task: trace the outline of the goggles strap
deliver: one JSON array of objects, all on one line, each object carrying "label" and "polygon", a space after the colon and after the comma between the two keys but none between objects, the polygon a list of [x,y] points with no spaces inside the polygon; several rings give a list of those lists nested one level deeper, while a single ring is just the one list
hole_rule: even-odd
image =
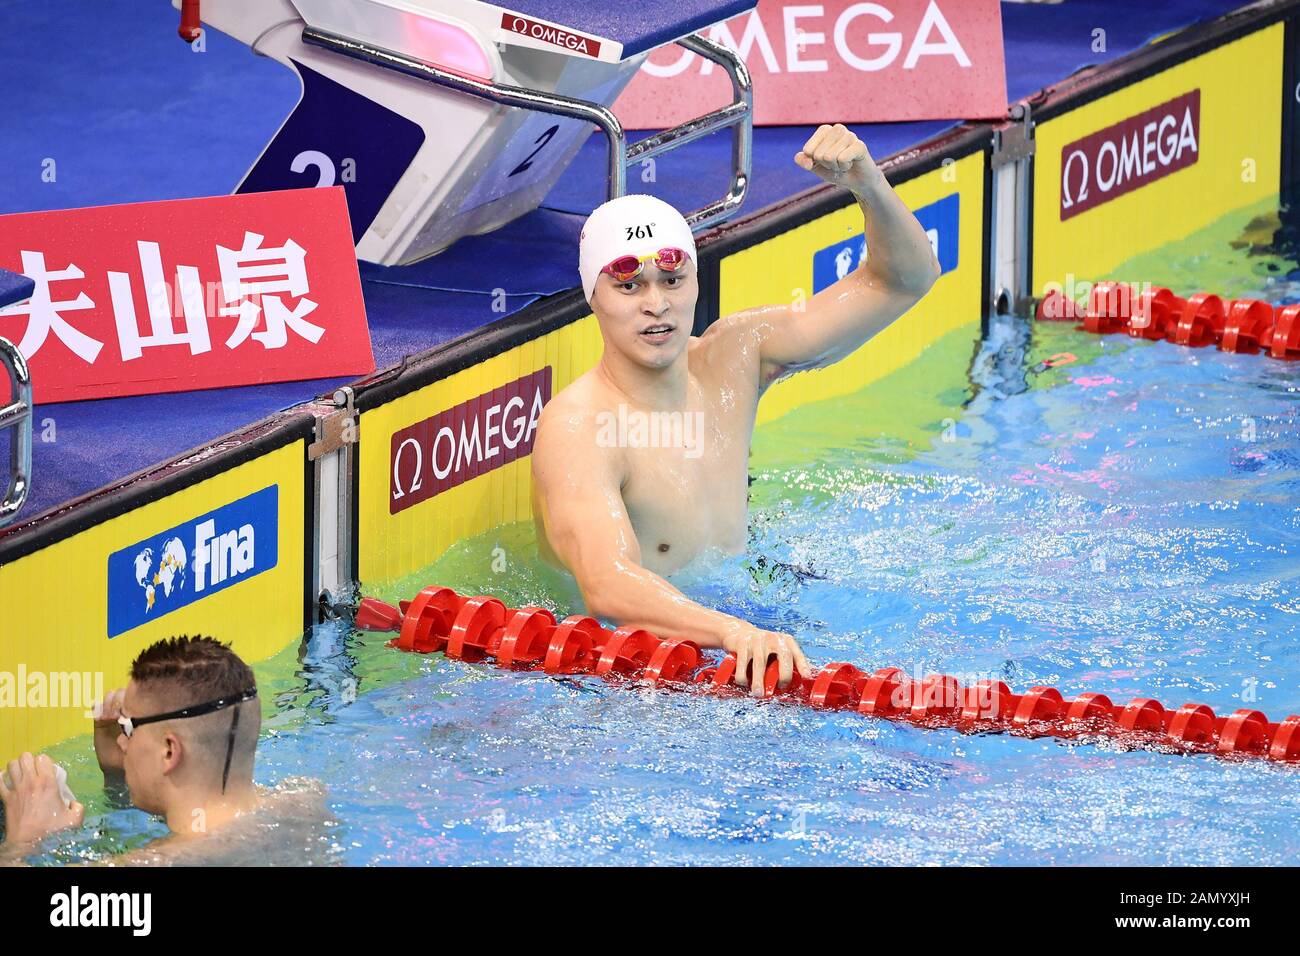
[{"label": "goggles strap", "polygon": [[232,718],[228,735],[228,746],[223,770],[221,791],[224,795],[226,788],[233,755],[233,747],[239,722],[240,706],[237,702],[232,709]]}]

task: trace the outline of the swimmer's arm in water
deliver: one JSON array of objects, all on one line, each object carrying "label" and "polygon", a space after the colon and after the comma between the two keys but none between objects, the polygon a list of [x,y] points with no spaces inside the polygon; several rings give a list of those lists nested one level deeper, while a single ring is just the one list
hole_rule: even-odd
[{"label": "swimmer's arm in water", "polygon": [[[85,807],[75,799],[69,807],[57,778],[58,769],[47,755],[25,753],[9,764],[6,772],[0,774],[0,800],[5,806],[7,827],[4,844],[0,844],[0,865],[24,865],[23,857],[39,842],[55,831],[80,827],[84,821]],[[124,755],[116,740],[121,731],[117,722],[125,692],[119,688],[95,703],[93,712],[94,744],[97,758],[105,777],[106,789],[113,790],[124,788]]]},{"label": "swimmer's arm in water", "polygon": [[[84,820],[84,806],[75,800],[68,806],[56,775],[59,771],[47,755],[25,753],[9,764],[6,772],[0,774],[0,800],[6,808],[6,839],[0,846],[0,865],[23,865],[23,857],[40,841],[53,832],[80,827]],[[94,745],[96,754],[109,792],[125,788],[124,755],[116,740],[122,731],[116,719],[120,716],[125,689],[116,689],[95,703],[93,711]]]},{"label": "swimmer's arm in water", "polygon": [[5,808],[6,828],[5,842],[0,847],[0,865],[21,865],[26,854],[45,837],[60,830],[80,827],[84,821],[85,807],[74,799],[69,806],[58,783],[58,769],[46,754],[23,753],[20,757],[10,762],[5,772],[0,774],[0,800]]},{"label": "swimmer's arm in water", "polygon": [[[640,548],[622,496],[622,459],[618,449],[601,447],[597,441],[598,429],[591,414],[548,405],[543,411],[531,460],[544,532],[553,552],[576,578],[589,614],[626,626],[642,628],[660,636],[688,639],[703,647],[725,649],[737,655],[737,679],[742,685],[750,659],[759,659],[763,668],[771,657],[779,661],[781,687],[787,684],[795,667],[806,676],[813,671],[795,640],[787,635],[763,630],[749,623],[695,603],[660,576],[642,566]],[[761,693],[763,684],[759,680],[754,691]]]},{"label": "swimmer's arm in water", "polygon": [[854,194],[864,215],[864,230],[869,253],[866,263],[810,298],[801,310],[782,305],[739,314],[736,320],[750,325],[759,340],[762,359],[761,383],[765,386],[784,373],[830,365],[850,355],[918,302],[937,280],[941,270],[929,240],[916,218],[889,185],[859,137],[839,124],[819,127],[796,156],[794,162],[830,183],[842,186]]}]

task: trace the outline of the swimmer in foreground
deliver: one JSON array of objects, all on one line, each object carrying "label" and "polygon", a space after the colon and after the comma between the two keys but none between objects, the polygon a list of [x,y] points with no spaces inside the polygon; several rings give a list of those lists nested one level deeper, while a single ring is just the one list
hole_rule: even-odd
[{"label": "swimmer in foreground", "polygon": [[[278,830],[272,851],[281,846],[297,856],[282,862],[301,862],[303,846],[296,831],[319,831],[325,817],[323,797],[315,783],[306,780],[274,793],[259,791],[252,779],[261,715],[254,673],[228,646],[208,637],[179,636],[152,644],[134,660],[129,686],[112,692],[96,708],[93,747],[109,787],[124,783],[136,808],[163,817],[172,834],[140,849],[105,861],[115,864],[223,864],[252,861],[250,841]],[[6,812],[6,840],[0,848],[0,863],[16,863],[50,833],[83,825],[84,808],[59,781],[56,767],[47,756],[25,753],[0,774],[0,795]],[[257,863],[281,862],[259,852]]]},{"label": "swimmer in foreground", "polygon": [[602,333],[604,348],[600,362],[552,398],[540,416],[532,458],[534,505],[541,556],[573,573],[591,615],[737,654],[736,680],[744,685],[751,660],[760,676],[771,658],[778,659],[782,687],[796,669],[807,676],[812,670],[792,636],[769,631],[691,601],[666,578],[710,549],[741,554],[747,544],[748,459],[758,400],[772,383],[791,373],[830,365],[849,355],[911,308],[934,284],[941,271],[925,231],[888,184],[861,140],[842,125],[822,125],[795,157],[796,164],[855,195],[863,212],[869,258],[841,279],[804,302],[763,306],[722,317],[697,338],[691,334],[698,291],[696,250],[690,228],[676,209],[644,194],[619,197],[597,208],[584,223],[578,262],[583,286]]}]

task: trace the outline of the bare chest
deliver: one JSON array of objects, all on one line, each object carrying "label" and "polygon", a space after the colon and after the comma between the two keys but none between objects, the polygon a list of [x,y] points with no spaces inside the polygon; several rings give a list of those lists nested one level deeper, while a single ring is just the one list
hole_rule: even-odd
[{"label": "bare chest", "polygon": [[637,536],[645,566],[661,574],[684,565],[706,548],[715,547],[734,552],[744,549],[747,529],[748,457],[753,424],[753,411],[718,399],[695,411],[629,422],[621,446],[628,476],[622,490],[630,521]]}]

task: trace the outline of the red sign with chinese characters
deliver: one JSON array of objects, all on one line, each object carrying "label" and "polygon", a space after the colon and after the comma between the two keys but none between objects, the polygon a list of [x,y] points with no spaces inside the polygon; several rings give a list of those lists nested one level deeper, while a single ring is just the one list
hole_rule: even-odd
[{"label": "red sign with chinese characters", "polygon": [[0,310],[0,334],[16,343],[30,365],[36,401],[42,403],[368,374],[374,365],[344,191],[335,187],[144,203],[0,216],[0,266],[27,275],[37,286],[31,300]]},{"label": "red sign with chinese characters", "polygon": [[[800,0],[760,0],[756,9],[700,31],[702,35],[739,53],[751,74],[756,125],[795,125],[1005,117],[1007,100],[1001,12],[998,0],[882,0],[876,3],[835,0],[810,5]],[[673,43],[653,52],[615,103],[614,112],[628,129],[665,128],[702,114],[732,99],[732,87],[724,69]]]},{"label": "red sign with chinese characters", "polygon": [[390,514],[394,514],[531,453],[540,412],[551,397],[552,367],[545,367],[395,432],[390,439]]}]

